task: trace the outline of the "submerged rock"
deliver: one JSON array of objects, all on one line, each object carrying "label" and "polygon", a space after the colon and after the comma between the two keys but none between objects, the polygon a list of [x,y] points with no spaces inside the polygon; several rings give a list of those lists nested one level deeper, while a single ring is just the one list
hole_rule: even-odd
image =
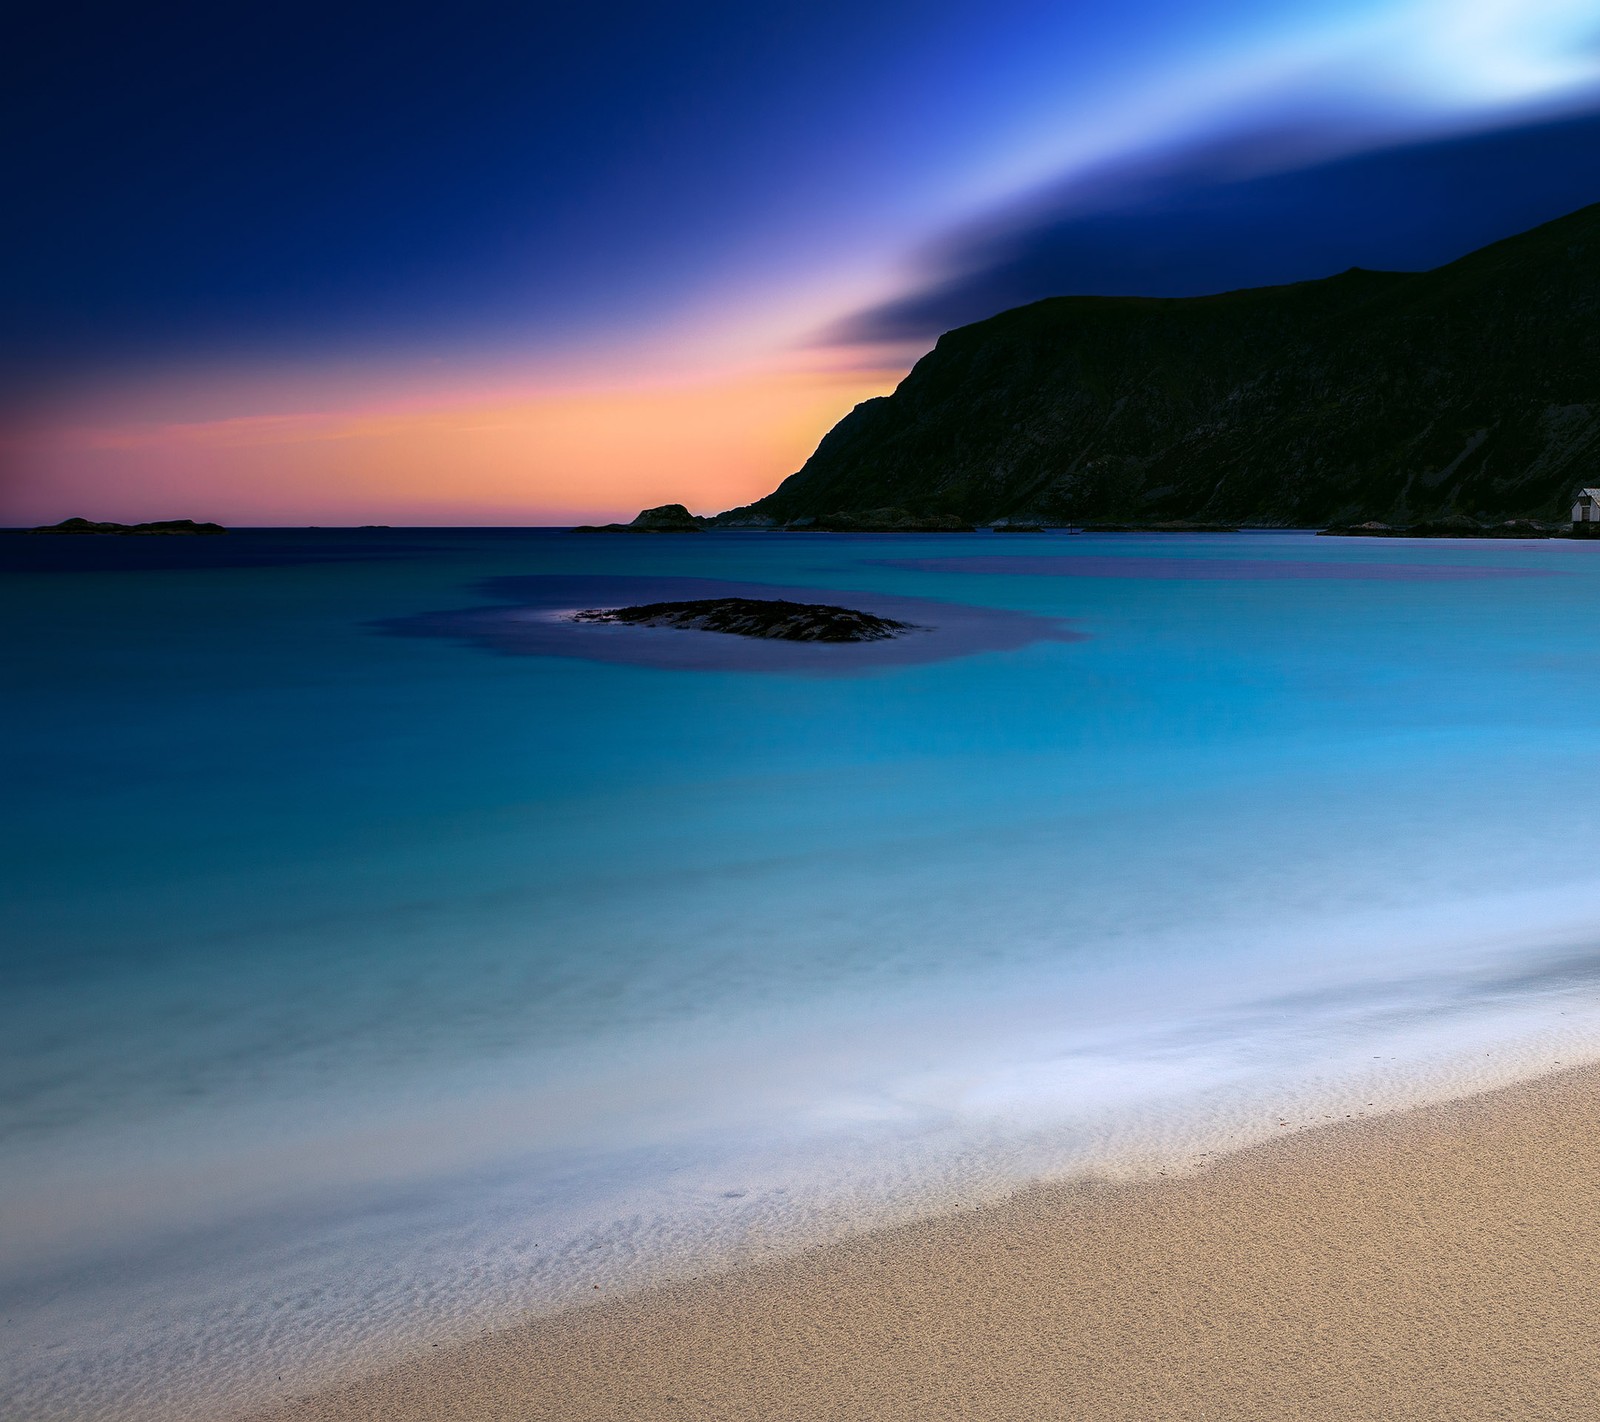
[{"label": "submerged rock", "polygon": [[81,518],[69,518],[57,524],[32,528],[29,533],[52,535],[109,535],[174,536],[219,535],[228,532],[223,526],[213,522],[197,522],[187,519],[146,522],[132,525],[114,522],[96,522]]},{"label": "submerged rock", "polygon": [[673,602],[662,602],[611,609],[591,609],[575,613],[572,620],[581,623],[606,623],[710,631],[750,637],[806,642],[859,642],[885,640],[917,629],[914,625],[852,609],[822,604],[806,604],[784,600],[729,597]]}]

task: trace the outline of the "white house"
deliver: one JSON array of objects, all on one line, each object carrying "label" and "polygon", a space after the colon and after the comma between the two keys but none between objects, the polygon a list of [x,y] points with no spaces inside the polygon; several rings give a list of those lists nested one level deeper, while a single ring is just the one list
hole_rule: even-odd
[{"label": "white house", "polygon": [[1600,523],[1600,488],[1591,487],[1581,489],[1572,508],[1571,517],[1573,523]]}]

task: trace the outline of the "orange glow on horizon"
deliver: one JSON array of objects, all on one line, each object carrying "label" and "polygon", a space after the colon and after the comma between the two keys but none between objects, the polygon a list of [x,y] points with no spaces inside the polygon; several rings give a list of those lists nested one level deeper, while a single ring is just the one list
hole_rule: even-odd
[{"label": "orange glow on horizon", "polygon": [[390,407],[374,404],[333,412],[239,416],[201,421],[98,422],[88,410],[7,441],[8,476],[0,516],[8,524],[44,523],[70,516],[126,520],[191,516],[241,525],[362,524],[557,524],[630,518],[642,507],[680,501],[698,513],[712,513],[760,498],[803,463],[824,433],[858,402],[893,389],[904,369],[793,369],[725,375],[689,382]]}]

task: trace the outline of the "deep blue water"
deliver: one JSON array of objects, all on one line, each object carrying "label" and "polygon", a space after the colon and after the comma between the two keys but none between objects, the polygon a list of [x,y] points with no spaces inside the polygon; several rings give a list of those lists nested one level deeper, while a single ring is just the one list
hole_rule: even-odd
[{"label": "deep blue water", "polygon": [[[20,1417],[213,1417],[336,1376],[358,1349],[395,1351],[579,1297],[1082,1171],[1141,1172],[1350,1110],[1391,1108],[1596,1055],[1600,893],[1591,766],[1600,715],[1600,545],[1320,539],[1303,534],[881,537],[754,534],[612,539],[540,530],[244,531],[209,540],[0,539],[6,776],[0,1066],[0,1361]],[[921,610],[926,661],[774,661],[768,648],[682,652],[717,634],[623,628],[635,641],[567,642],[562,599],[685,579],[803,590]]]}]

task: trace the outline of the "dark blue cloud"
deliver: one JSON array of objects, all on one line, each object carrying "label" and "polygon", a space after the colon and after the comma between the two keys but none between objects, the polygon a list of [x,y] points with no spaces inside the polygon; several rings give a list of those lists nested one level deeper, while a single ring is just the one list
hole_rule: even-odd
[{"label": "dark blue cloud", "polygon": [[1401,270],[1427,269],[1600,199],[1600,111],[1575,116],[1392,147],[1254,176],[1235,176],[1255,158],[1304,144],[1309,136],[1268,128],[1155,159],[1129,160],[1046,197],[1015,216],[945,242],[926,284],[893,301],[863,312],[824,339],[869,342],[916,341],[1026,302],[1063,294],[1184,296],[1322,277],[1354,266]]}]

